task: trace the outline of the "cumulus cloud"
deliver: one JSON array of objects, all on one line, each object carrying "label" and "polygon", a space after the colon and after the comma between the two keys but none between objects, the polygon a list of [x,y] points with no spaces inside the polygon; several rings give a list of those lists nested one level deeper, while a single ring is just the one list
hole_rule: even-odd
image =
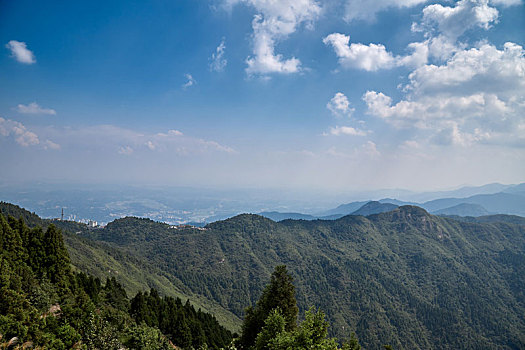
[{"label": "cumulus cloud", "polygon": [[18,144],[24,147],[26,147],[34,145],[38,145],[40,142],[38,136],[33,132],[28,130],[22,123],[8,119],[0,118],[0,135],[6,137],[13,137]]},{"label": "cumulus cloud", "polygon": [[36,63],[36,59],[34,53],[27,48],[27,44],[24,42],[20,42],[15,40],[11,40],[6,44],[6,48],[10,49],[11,57],[15,58],[18,62],[26,64],[32,64]]},{"label": "cumulus cloud", "polygon": [[193,78],[191,74],[186,74],[184,75],[187,80],[187,82],[182,85],[183,89],[186,89],[196,84],[197,83],[195,79]]},{"label": "cumulus cloud", "polygon": [[425,65],[412,72],[409,76],[410,82],[407,88],[417,93],[435,91],[449,91],[453,90],[495,92],[506,95],[523,94],[525,87],[525,52],[521,46],[514,43],[506,42],[502,50],[498,50],[495,46],[488,44],[457,52],[452,58],[442,65]]},{"label": "cumulus cloud", "polygon": [[368,91],[363,96],[369,114],[380,118],[398,128],[413,128],[426,130],[433,134],[432,140],[441,144],[447,143],[466,146],[475,143],[513,144],[525,146],[525,135],[520,130],[520,125],[525,125],[525,52],[521,46],[513,43],[506,43],[501,50],[489,44],[457,52],[443,65],[425,65],[412,72],[409,76],[410,83],[405,87],[407,97],[394,104],[392,98],[380,92]]},{"label": "cumulus cloud", "polygon": [[275,47],[278,42],[284,40],[291,34],[295,32],[299,26],[306,22],[306,27],[311,27],[314,21],[321,12],[321,6],[314,0],[282,0],[278,1],[258,0],[232,0],[227,2],[229,6],[239,3],[244,3],[252,6],[257,12],[252,21],[252,39],[253,55],[247,58],[246,62],[247,66],[246,71],[248,75],[265,75],[273,73],[289,74],[301,71],[301,64],[300,60],[294,57],[286,59],[280,54],[275,54]]},{"label": "cumulus cloud", "polygon": [[225,38],[223,38],[221,42],[212,55],[210,59],[210,70],[218,72],[223,72],[227,64],[227,60],[224,56],[226,47],[225,42]]},{"label": "cumulus cloud", "polygon": [[358,136],[366,136],[367,132],[362,130],[347,126],[338,126],[330,128],[330,134],[333,135],[337,136],[341,135]]},{"label": "cumulus cloud", "polygon": [[347,97],[343,93],[339,92],[334,95],[334,96],[327,104],[327,108],[331,111],[333,115],[338,116],[336,117],[346,116],[350,117],[355,109],[350,107],[350,103]]},{"label": "cumulus cloud", "polygon": [[332,33],[323,39],[324,44],[332,46],[339,60],[340,65],[346,68],[356,68],[368,71],[375,71],[386,68],[392,68],[395,64],[395,59],[391,53],[387,51],[384,45],[380,44],[371,44],[367,45],[356,43],[349,44],[350,37],[340,33]]},{"label": "cumulus cloud", "polygon": [[339,33],[332,33],[323,39],[323,44],[332,46],[339,60],[339,64],[344,68],[351,68],[362,69],[366,71],[376,71],[382,69],[388,69],[400,66],[417,67],[427,63],[429,50],[427,42],[420,43],[416,42],[408,45],[408,49],[413,52],[405,56],[394,56],[391,52],[387,51],[384,45],[371,43],[367,45],[359,43],[350,43],[350,36]]},{"label": "cumulus cloud", "polygon": [[345,5],[345,10],[344,19],[348,22],[355,20],[368,20],[366,21],[374,20],[376,13],[391,8],[396,8],[411,7],[425,2],[428,0],[346,0]]},{"label": "cumulus cloud", "polygon": [[16,111],[19,113],[26,114],[41,114],[52,115],[56,115],[56,111],[53,109],[48,108],[44,108],[40,106],[35,102],[33,102],[27,105],[20,104],[16,107]]},{"label": "cumulus cloud", "polygon": [[468,30],[477,27],[484,29],[489,29],[491,25],[497,22],[499,13],[497,9],[490,6],[488,0],[461,0],[456,3],[454,7],[444,6],[440,4],[434,4],[427,6],[423,9],[423,18],[420,24],[413,24],[412,29],[416,31],[423,31],[432,32],[435,28],[440,33],[450,39],[455,40]]}]

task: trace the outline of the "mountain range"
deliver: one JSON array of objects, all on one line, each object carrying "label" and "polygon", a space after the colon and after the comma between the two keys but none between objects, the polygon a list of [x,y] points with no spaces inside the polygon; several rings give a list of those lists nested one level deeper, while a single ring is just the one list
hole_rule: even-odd
[{"label": "mountain range", "polygon": [[[512,187],[505,187],[507,192],[501,192],[489,194],[477,194],[469,197],[461,198],[441,198],[421,203],[411,202],[407,202],[389,198],[381,199],[377,201],[358,201],[340,205],[337,207],[320,213],[315,215],[298,213],[264,212],[258,214],[276,221],[288,219],[296,219],[309,220],[322,219],[326,220],[337,219],[347,215],[369,215],[389,211],[401,205],[414,205],[423,208],[432,214],[450,216],[480,216],[497,214],[501,214],[525,216],[525,193],[523,190],[524,186],[520,185]],[[494,185],[486,188],[487,190],[494,187],[499,188],[504,185],[498,186]]]},{"label": "mountain range", "polygon": [[[362,345],[368,349],[381,349],[383,344],[392,344],[394,348],[433,349],[479,348],[488,349],[522,349],[525,345],[525,247],[525,226],[521,217],[501,215],[455,219],[431,215],[423,209],[415,206],[402,206],[390,211],[366,216],[352,215],[333,220],[287,220],[276,222],[258,215],[246,214],[209,224],[202,228],[183,227],[177,228],[147,219],[131,217],[115,220],[103,228],[89,230],[86,225],[64,221],[52,221],[64,230],[65,241],[75,268],[95,275],[116,277],[128,290],[145,290],[153,286],[159,287],[161,293],[191,298],[194,304],[204,307],[231,329],[238,330],[245,307],[257,300],[274,266],[286,264],[294,277],[299,308],[303,311],[312,306],[320,307],[326,314],[332,326],[330,332],[341,339],[349,336],[349,330],[355,330]],[[24,217],[33,224],[46,225],[50,222],[3,202],[1,211]]]}]

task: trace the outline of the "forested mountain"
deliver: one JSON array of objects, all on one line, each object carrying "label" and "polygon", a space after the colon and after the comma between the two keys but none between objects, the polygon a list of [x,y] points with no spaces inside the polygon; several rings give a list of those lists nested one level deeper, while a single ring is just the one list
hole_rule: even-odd
[{"label": "forested mountain", "polygon": [[462,222],[430,215],[420,207],[404,206],[389,212],[368,216],[349,216],[333,221],[303,221],[287,220],[277,223],[260,216],[246,214],[210,224],[203,230],[189,228],[176,230],[150,220],[130,218],[116,220],[105,228],[88,234],[88,238],[106,242],[128,253],[145,258],[157,267],[174,276],[192,291],[215,301],[241,317],[246,305],[254,304],[274,265],[286,264],[296,279],[298,305],[303,312],[310,306],[321,307],[332,325],[332,332],[340,338],[348,336],[343,329],[355,329],[360,340],[367,349],[376,349],[386,342],[396,347],[429,349],[484,348],[499,348],[519,349],[525,346],[524,294],[525,286],[525,227],[508,223],[496,222],[483,224]]},{"label": "forested mountain", "polygon": [[[105,242],[91,239],[83,236],[91,237],[89,228],[84,224],[68,221],[42,219],[35,214],[10,203],[0,202],[0,213],[7,217],[23,218],[24,222],[29,222],[28,226],[32,228],[38,226],[45,228],[52,224],[62,229],[64,242],[70,256],[74,270],[84,272],[102,280],[109,278],[116,278],[130,296],[153,289],[164,295],[184,299],[190,299],[192,304],[198,309],[199,308],[216,316],[220,323],[232,331],[238,330],[241,322],[240,318],[224,308],[216,302],[194,293],[173,275],[166,272],[153,265],[145,258],[110,245]],[[169,226],[163,224],[163,229]]]},{"label": "forested mountain", "polygon": [[[105,228],[68,235],[79,241],[91,242],[93,250],[99,245],[106,247],[104,259],[117,253],[144,263],[169,281],[179,281],[184,290],[213,301],[242,318],[246,306],[255,304],[268,280],[274,266],[285,264],[295,279],[296,296],[301,316],[310,306],[321,307],[332,326],[328,331],[340,339],[348,338],[350,331],[354,330],[365,349],[381,349],[383,344],[392,344],[394,348],[447,349],[470,348],[497,349],[520,349],[525,347],[525,234],[525,228],[516,217],[504,215],[472,218],[469,223],[431,215],[419,207],[404,206],[389,212],[368,216],[347,216],[337,220],[287,220],[277,223],[261,216],[245,214],[207,225],[204,229],[192,228],[174,229],[164,224],[145,219],[129,218],[116,220]],[[88,257],[92,252],[79,250],[77,258],[84,256],[84,268],[89,267]],[[143,280],[136,284],[148,283]]]},{"label": "forested mountain", "polygon": [[184,304],[180,298],[162,297],[153,289],[148,293],[138,293],[132,300],[128,299],[126,292],[115,278],[106,279],[105,285],[97,278],[81,273],[76,273],[72,270],[68,253],[64,244],[60,230],[51,224],[44,230],[40,225],[30,229],[24,222],[24,215],[17,219],[12,216],[6,217],[0,213],[0,348],[5,348],[94,349],[173,349],[173,343],[185,349],[209,348],[216,349],[228,346],[232,340],[232,334],[220,325],[213,316],[195,309],[187,300]]},{"label": "forested mountain", "polygon": [[272,212],[262,212],[257,215],[259,215],[270,219],[274,221],[280,221],[288,219],[301,220],[314,220],[318,218],[316,217],[308,214],[304,214],[292,212],[286,213],[274,211],[270,211]]}]

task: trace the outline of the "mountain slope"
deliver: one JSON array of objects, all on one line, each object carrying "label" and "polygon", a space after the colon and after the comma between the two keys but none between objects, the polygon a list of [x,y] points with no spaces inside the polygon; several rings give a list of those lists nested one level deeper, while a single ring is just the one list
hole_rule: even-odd
[{"label": "mountain slope", "polygon": [[398,348],[425,349],[454,349],[458,348],[515,349],[525,347],[525,320],[521,317],[525,312],[525,227],[506,223],[469,223],[433,216],[418,207],[404,206],[389,212],[367,216],[347,216],[335,221],[303,221],[287,220],[277,223],[260,216],[246,214],[207,225],[205,230],[192,229],[170,230],[160,224],[132,218],[117,220],[89,237],[105,241],[127,252],[143,257],[153,265],[174,276],[193,292],[215,301],[241,317],[245,308],[256,301],[273,267],[285,263],[294,276],[299,307],[303,310],[312,305],[321,307],[331,321],[333,334],[342,337],[348,336],[342,329],[355,329],[360,340],[367,349],[380,349],[382,344],[389,343]]},{"label": "mountain slope", "polygon": [[433,214],[438,215],[446,215],[467,216],[471,216],[475,217],[488,215],[489,213],[483,206],[476,204],[466,203],[462,203],[457,205],[435,211]]},{"label": "mountain slope", "polygon": [[274,221],[280,221],[288,219],[299,220],[314,220],[317,218],[313,216],[308,214],[295,213],[293,212],[289,213],[285,213],[273,211],[269,212],[262,212],[257,214],[270,219]]},{"label": "mountain slope", "polygon": [[422,207],[431,212],[450,207],[464,203],[476,204],[484,207],[487,211],[492,213],[507,214],[525,216],[525,196],[514,193],[502,193],[476,195],[466,198],[444,198],[431,201],[421,204]]},{"label": "mountain slope", "polygon": [[350,215],[359,215],[366,216],[374,214],[377,214],[390,211],[395,209],[399,206],[394,204],[388,203],[383,203],[376,201],[370,201],[354,212]]},{"label": "mountain slope", "polygon": [[[221,306],[216,302],[195,294],[174,276],[163,271],[138,254],[132,254],[112,246],[104,242],[91,239],[95,231],[89,230],[85,224],[68,221],[42,219],[35,214],[10,203],[0,202],[0,213],[5,215],[23,219],[28,222],[30,227],[40,226],[45,228],[51,223],[63,230],[63,238],[70,257],[73,269],[87,273],[104,281],[108,278],[115,277],[124,288],[129,295],[134,295],[140,291],[147,291],[153,288],[157,290],[163,295],[184,299],[190,299],[194,306],[215,315],[221,324],[233,331],[237,331],[241,323],[241,319]],[[156,223],[154,232],[160,227],[164,228],[168,225]],[[152,220],[138,219],[152,222]]]}]

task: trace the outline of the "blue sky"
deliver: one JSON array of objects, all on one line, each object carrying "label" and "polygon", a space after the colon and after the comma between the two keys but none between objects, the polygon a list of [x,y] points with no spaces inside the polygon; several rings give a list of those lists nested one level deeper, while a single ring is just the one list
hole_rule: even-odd
[{"label": "blue sky", "polygon": [[469,0],[436,2],[420,0],[308,0],[118,1],[104,2],[22,1],[0,2],[0,144],[0,181],[54,181],[150,184],[213,187],[277,187],[340,190],[378,188],[438,189],[470,184],[522,182],[525,171],[525,5],[519,0]]}]

